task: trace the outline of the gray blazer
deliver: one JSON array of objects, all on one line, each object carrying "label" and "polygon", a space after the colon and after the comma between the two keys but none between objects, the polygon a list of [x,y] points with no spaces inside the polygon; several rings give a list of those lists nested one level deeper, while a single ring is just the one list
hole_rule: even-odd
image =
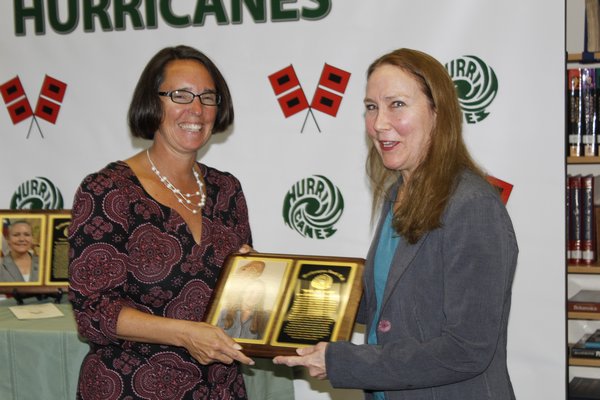
[{"label": "gray blazer", "polygon": [[377,324],[378,345],[357,345],[347,342],[330,343],[325,354],[328,377],[334,387],[366,389],[366,399],[373,398],[369,391],[386,391],[386,399],[435,400],[507,400],[515,398],[507,369],[506,358],[507,328],[511,299],[511,288],[517,261],[518,247],[510,218],[495,189],[471,172],[464,172],[442,218],[442,227],[425,234],[414,246],[401,241],[395,253],[384,292],[380,320],[372,321],[377,308],[374,290],[373,261],[384,217],[389,212],[391,203],[384,205],[377,230],[367,257],[363,279],[364,291],[357,322],[367,324],[367,334],[372,324]]},{"label": "gray blazer", "polygon": [[[4,258],[0,259],[0,282],[24,282],[24,279],[19,270],[17,266],[9,253]],[[34,282],[38,281],[39,277],[39,261],[38,257],[34,255],[32,258],[32,268],[29,280],[29,282]]]}]

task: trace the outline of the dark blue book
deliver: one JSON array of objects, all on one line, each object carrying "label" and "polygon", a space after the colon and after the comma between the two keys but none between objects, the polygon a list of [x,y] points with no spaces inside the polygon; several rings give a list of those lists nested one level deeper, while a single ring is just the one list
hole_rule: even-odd
[{"label": "dark blue book", "polygon": [[600,329],[598,329],[594,332],[585,340],[584,345],[585,348],[598,349],[600,349]]}]

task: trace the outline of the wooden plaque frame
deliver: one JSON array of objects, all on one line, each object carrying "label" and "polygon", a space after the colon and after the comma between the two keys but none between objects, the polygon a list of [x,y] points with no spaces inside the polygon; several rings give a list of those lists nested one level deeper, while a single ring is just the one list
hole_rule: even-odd
[{"label": "wooden plaque frame", "polygon": [[[313,345],[321,341],[333,341],[350,340],[362,292],[362,273],[365,259],[355,258],[264,253],[236,254],[227,258],[207,315],[206,322],[223,328],[242,346],[246,355],[268,357],[279,355],[294,355],[296,348]],[[259,307],[250,313],[252,317],[243,324],[239,322],[243,300]],[[261,322],[252,325],[252,320]]]},{"label": "wooden plaque frame", "polygon": [[[8,226],[18,220],[25,220],[33,226],[34,246],[33,253],[38,259],[38,280],[25,282],[21,281],[6,281],[0,282],[0,293],[7,293],[13,295],[16,299],[18,304],[22,304],[23,299],[29,297],[37,297],[41,299],[53,297],[58,304],[61,300],[62,296],[68,289],[68,276],[64,275],[68,268],[68,256],[67,229],[71,219],[70,210],[0,210],[0,225],[4,229],[0,236],[0,246],[4,253],[8,253],[8,243],[6,235],[8,234]],[[57,252],[60,241],[62,256],[58,257]]]}]

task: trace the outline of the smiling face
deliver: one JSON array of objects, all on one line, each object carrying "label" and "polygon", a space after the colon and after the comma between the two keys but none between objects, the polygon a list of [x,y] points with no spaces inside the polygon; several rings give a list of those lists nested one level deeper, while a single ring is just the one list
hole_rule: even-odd
[{"label": "smiling face", "polygon": [[22,255],[26,253],[33,248],[33,237],[32,230],[31,226],[27,223],[23,222],[19,222],[14,224],[10,225],[8,235],[8,245],[12,254],[17,255]]},{"label": "smiling face", "polygon": [[436,115],[429,100],[423,91],[418,82],[412,75],[393,65],[383,64],[375,69],[368,78],[366,96],[364,101],[366,110],[365,115],[366,130],[380,156],[385,167],[391,170],[400,171],[406,181],[426,155],[430,141],[432,130],[435,124]]},{"label": "smiling face", "polygon": [[[203,146],[210,138],[217,113],[218,107],[202,105],[197,97],[189,104],[176,104],[168,97],[161,97],[163,104],[163,118],[155,138],[155,143],[165,146],[178,153],[184,153],[195,152]],[[158,90],[166,92],[183,89],[197,94],[207,91],[215,91],[215,86],[213,80],[208,71],[200,62],[193,60],[176,60],[169,63],[165,69],[165,78]]]}]

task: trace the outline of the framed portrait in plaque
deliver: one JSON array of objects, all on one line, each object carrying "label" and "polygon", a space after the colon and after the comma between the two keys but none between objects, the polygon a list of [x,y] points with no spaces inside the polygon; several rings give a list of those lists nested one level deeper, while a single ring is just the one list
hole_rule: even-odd
[{"label": "framed portrait in plaque", "polygon": [[1,210],[0,215],[0,223],[2,230],[0,237],[0,289],[5,292],[7,288],[24,287],[34,287],[41,286],[44,281],[44,269],[46,245],[45,240],[46,218],[44,214],[26,211],[8,210]]},{"label": "framed portrait in plaque", "polygon": [[356,258],[260,253],[234,254],[227,259],[209,309],[207,322],[220,327],[242,345],[246,354],[254,356],[268,357],[295,354],[295,348],[313,345],[321,341],[350,340],[356,314],[362,293],[362,273],[365,259]]},{"label": "framed portrait in plaque", "polygon": [[68,287],[68,253],[69,249],[68,238],[68,229],[71,222],[71,216],[70,212],[57,212],[48,214],[46,246],[47,251],[46,254],[45,272],[44,274],[45,278],[44,282],[46,286]]}]

